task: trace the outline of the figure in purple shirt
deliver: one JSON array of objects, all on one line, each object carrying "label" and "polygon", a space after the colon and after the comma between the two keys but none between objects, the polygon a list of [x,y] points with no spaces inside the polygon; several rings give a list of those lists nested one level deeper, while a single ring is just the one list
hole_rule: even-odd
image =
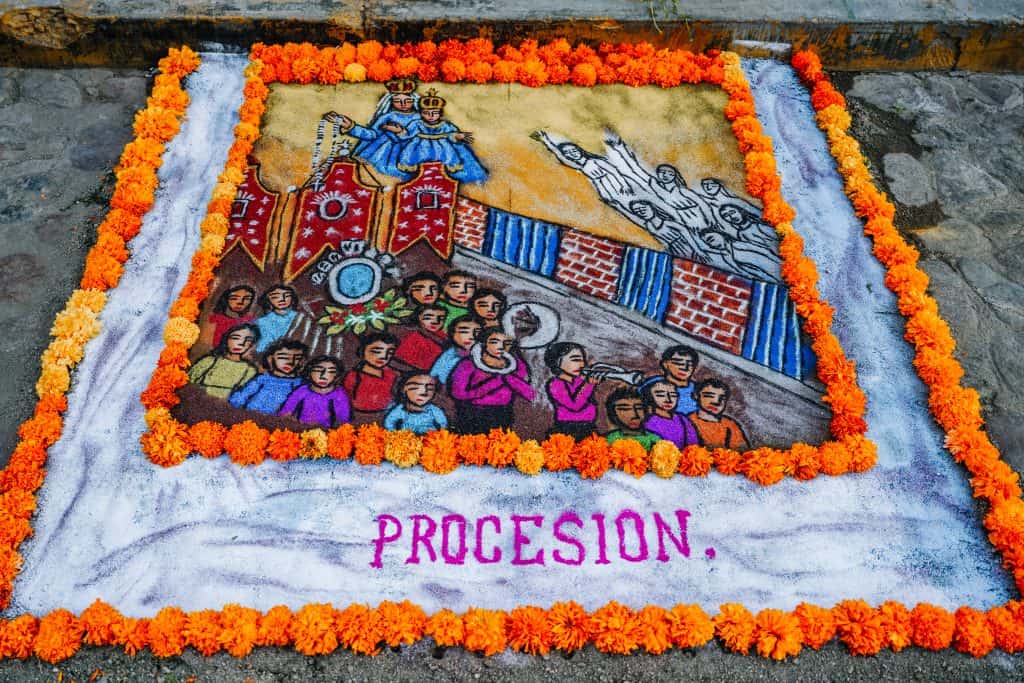
[{"label": "figure in purple shirt", "polygon": [[513,353],[514,339],[499,328],[484,328],[480,333],[468,356],[457,364],[450,378],[450,393],[455,402],[456,415],[454,429],[457,433],[466,434],[486,433],[494,428],[511,428],[514,420],[513,403],[517,396],[531,402],[536,394],[529,383],[529,371],[524,361]]},{"label": "figure in purple shirt", "polygon": [[643,387],[641,393],[645,403],[649,406],[651,413],[644,424],[646,429],[664,439],[672,442],[681,449],[690,445],[696,445],[700,443],[699,437],[695,427],[686,415],[675,412],[678,399],[676,387],[667,381],[659,380]]},{"label": "figure in purple shirt", "polygon": [[304,372],[304,383],[291,392],[278,412],[279,415],[294,417],[303,423],[314,424],[330,429],[349,421],[351,417],[351,405],[344,388],[340,386],[343,370],[341,362],[329,356],[320,356],[310,361]]},{"label": "figure in purple shirt", "polygon": [[597,406],[593,396],[596,386],[602,379],[601,374],[584,374],[588,361],[586,351],[581,344],[569,342],[557,342],[545,349],[544,362],[554,375],[546,385],[547,394],[554,408],[554,423],[548,435],[557,433],[571,436],[578,441],[592,435],[596,429]]}]

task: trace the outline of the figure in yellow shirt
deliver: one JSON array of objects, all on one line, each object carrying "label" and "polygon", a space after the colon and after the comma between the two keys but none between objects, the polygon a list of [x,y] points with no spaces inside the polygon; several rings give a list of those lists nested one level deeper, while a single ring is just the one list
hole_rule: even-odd
[{"label": "figure in yellow shirt", "polygon": [[232,392],[244,385],[257,374],[257,368],[244,357],[254,348],[259,336],[259,330],[254,324],[248,323],[231,327],[223,336],[219,344],[207,355],[198,360],[188,371],[189,382],[201,387],[210,395],[227,400]]}]

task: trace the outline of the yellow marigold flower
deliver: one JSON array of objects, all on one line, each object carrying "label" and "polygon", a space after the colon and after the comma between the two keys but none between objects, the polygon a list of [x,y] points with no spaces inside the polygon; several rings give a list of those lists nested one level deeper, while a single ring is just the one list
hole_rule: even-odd
[{"label": "yellow marigold flower", "polygon": [[387,432],[385,437],[384,458],[401,468],[411,467],[419,462],[422,449],[422,441],[417,435],[407,430]]},{"label": "yellow marigold flower", "polygon": [[60,338],[73,339],[84,343],[99,333],[101,326],[96,317],[96,313],[86,308],[74,307],[67,307],[56,316],[50,332],[52,336]]},{"label": "yellow marigold flower", "polygon": [[220,175],[217,182],[231,184],[236,186],[244,181],[244,174],[242,170],[235,168],[226,168]]},{"label": "yellow marigold flower", "polygon": [[521,472],[528,475],[535,475],[539,473],[543,467],[544,463],[544,451],[537,441],[532,439],[522,442],[519,446],[514,457],[514,463],[517,468]]},{"label": "yellow marigold flower", "polygon": [[367,71],[365,67],[359,63],[353,62],[346,66],[343,73],[345,80],[352,83],[365,81],[367,75]]},{"label": "yellow marigold flower", "polygon": [[200,331],[198,325],[182,317],[171,317],[165,325],[163,337],[166,343],[178,342],[190,347],[195,343],[199,336]]},{"label": "yellow marigold flower", "polygon": [[212,199],[228,199],[233,201],[235,199],[237,192],[237,188],[234,184],[225,182],[219,182],[213,187]]},{"label": "yellow marigold flower", "polygon": [[82,308],[90,310],[97,314],[104,308],[107,298],[105,292],[93,289],[76,289],[69,298],[66,304],[66,308]]},{"label": "yellow marigold flower", "polygon": [[229,223],[227,217],[220,214],[213,213],[207,215],[201,223],[201,231],[203,235],[209,235],[214,234],[222,236],[226,236],[229,229]]},{"label": "yellow marigold flower", "polygon": [[39,397],[49,394],[62,394],[66,392],[70,385],[70,376],[67,367],[60,365],[46,365],[43,368],[39,379],[36,384],[36,392]]},{"label": "yellow marigold flower", "polygon": [[156,407],[146,411],[144,415],[144,419],[148,427],[153,428],[155,424],[171,419],[170,411],[168,408]]},{"label": "yellow marigold flower", "polygon": [[200,249],[213,255],[219,256],[223,250],[226,242],[224,235],[214,233],[210,233],[203,236],[200,243]]},{"label": "yellow marigold flower", "polygon": [[327,454],[328,444],[328,435],[324,430],[317,428],[301,432],[301,445],[299,451],[299,456],[301,457],[317,459],[323,457]]},{"label": "yellow marigold flower", "polygon": [[42,355],[41,359],[44,366],[51,365],[62,365],[68,367],[72,367],[82,360],[84,352],[84,348],[82,344],[72,339],[57,338],[53,340],[49,346]]},{"label": "yellow marigold flower", "polygon": [[652,471],[658,476],[664,478],[670,478],[675,475],[681,458],[681,452],[675,444],[669,441],[664,440],[660,440],[651,448],[650,455],[650,462]]}]

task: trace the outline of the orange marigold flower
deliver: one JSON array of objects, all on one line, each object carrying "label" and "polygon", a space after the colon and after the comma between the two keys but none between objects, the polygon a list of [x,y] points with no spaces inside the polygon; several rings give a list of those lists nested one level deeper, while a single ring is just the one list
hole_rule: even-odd
[{"label": "orange marigold flower", "polygon": [[80,617],[80,622],[84,630],[84,640],[87,644],[100,646],[113,644],[118,641],[115,632],[115,627],[124,621],[124,617],[114,608],[98,599],[96,599],[90,606],[83,611]]},{"label": "orange marigold flower", "polygon": [[132,167],[143,166],[156,169],[162,165],[162,155],[164,151],[164,145],[159,140],[143,137],[138,137],[126,145],[119,160],[119,164],[115,168],[115,172]]},{"label": "orange marigold flower", "polygon": [[59,438],[62,430],[62,419],[60,414],[56,412],[39,412],[31,418],[22,423],[17,432],[19,437],[24,440],[35,440],[48,447]]},{"label": "orange marigold flower", "polygon": [[297,433],[287,430],[279,429],[275,429],[270,435],[267,443],[266,454],[272,459],[279,461],[289,461],[297,458],[301,445],[301,437]]},{"label": "orange marigold flower", "polygon": [[299,457],[313,459],[318,459],[327,455],[328,445],[328,434],[321,429],[315,428],[299,432],[300,441],[300,445],[298,453]]},{"label": "orange marigold flower", "polygon": [[123,272],[123,266],[121,262],[107,254],[99,252],[90,252],[86,260],[84,272],[80,283],[80,287],[101,290],[111,289],[117,285]]},{"label": "orange marigold flower", "polygon": [[844,444],[840,442],[826,442],[818,449],[821,457],[821,472],[830,476],[836,476],[847,473],[850,469],[851,454]]},{"label": "orange marigold flower", "polygon": [[306,56],[295,59],[291,64],[292,75],[294,81],[300,84],[307,84],[311,83],[318,78],[321,67],[321,62],[316,58]]},{"label": "orange marigold flower", "polygon": [[565,64],[556,63],[547,66],[548,84],[563,84],[569,81],[571,74],[570,70]]},{"label": "orange marigold flower", "polygon": [[591,630],[591,622],[590,615],[577,603],[573,601],[557,602],[548,611],[548,617],[551,628],[552,645],[566,653],[570,653],[582,648],[589,641]]},{"label": "orange marigold flower", "polygon": [[359,42],[356,46],[356,59],[363,64],[369,64],[381,58],[383,50],[383,46],[380,42],[373,40]]},{"label": "orange marigold flower", "polygon": [[379,653],[380,644],[384,639],[384,633],[383,620],[379,612],[361,604],[352,604],[336,615],[336,628],[340,643],[354,652],[367,655],[373,656]]},{"label": "orange marigold flower", "polygon": [[521,606],[512,610],[507,619],[508,644],[513,650],[534,655],[545,655],[550,651],[552,642],[552,634],[546,611],[539,607],[531,606],[525,607]]},{"label": "orange marigold flower", "polygon": [[840,93],[836,91],[832,84],[826,80],[822,80],[814,85],[811,95],[811,99],[812,107],[817,111],[819,111],[833,105],[845,108],[846,104],[845,98]]},{"label": "orange marigold flower", "polygon": [[696,604],[678,604],[671,609],[668,615],[669,619],[669,635],[674,645],[682,649],[702,647],[714,637],[715,631],[715,625],[711,618]]},{"label": "orange marigold flower", "polygon": [[937,352],[948,355],[952,353],[955,348],[955,343],[949,330],[948,324],[935,312],[923,310],[906,319],[906,327],[905,338],[917,348],[928,347]]},{"label": "orange marigold flower", "polygon": [[988,623],[994,637],[995,643],[999,648],[1011,654],[1024,650],[1024,603],[1010,600],[1005,605],[994,607],[987,612]]},{"label": "orange marigold flower", "polygon": [[947,431],[959,427],[980,427],[983,423],[979,395],[975,389],[956,386],[948,386],[936,385],[931,387],[928,399],[929,407],[937,422]]},{"label": "orange marigold flower", "polygon": [[506,614],[502,611],[471,608],[462,615],[464,627],[464,647],[471,651],[481,652],[488,657],[504,650],[507,642],[505,629],[506,621]]},{"label": "orange marigold flower", "polygon": [[625,472],[639,478],[647,472],[649,456],[645,448],[637,441],[630,439],[620,439],[610,446],[610,458],[612,466],[621,469]]},{"label": "orange marigold flower", "polygon": [[581,477],[594,479],[602,477],[611,465],[611,457],[610,448],[605,438],[595,434],[577,443],[572,453],[572,465],[579,472]]},{"label": "orange marigold flower", "polygon": [[886,601],[878,609],[884,634],[884,642],[895,652],[899,652],[912,643],[912,630],[910,612],[904,605],[895,601]]},{"label": "orange marigold flower", "polygon": [[489,445],[488,435],[484,434],[467,434],[458,437],[457,448],[457,454],[459,461],[469,465],[483,466],[486,462]]},{"label": "orange marigold flower", "polygon": [[956,385],[963,377],[963,367],[949,354],[941,353],[929,347],[923,347],[916,353],[912,362],[922,380],[929,386],[940,385]]},{"label": "orange marigold flower", "polygon": [[976,658],[982,657],[989,653],[995,645],[995,638],[986,618],[985,614],[975,609],[964,606],[957,609],[954,616],[955,620],[955,628],[953,644],[958,651],[967,653]]},{"label": "orange marigold flower", "polygon": [[422,82],[428,82],[437,80],[439,75],[439,71],[437,66],[429,63],[421,62],[417,70],[417,78]]},{"label": "orange marigold flower", "polygon": [[112,232],[117,234],[126,240],[133,238],[138,232],[141,226],[142,219],[140,215],[120,208],[112,208],[98,228],[98,232]]},{"label": "orange marigold flower", "polygon": [[470,63],[466,70],[466,80],[476,83],[487,83],[491,81],[493,73],[492,65],[487,62],[481,61]]},{"label": "orange marigold flower", "polygon": [[31,492],[23,490],[13,490],[0,494],[0,509],[4,514],[9,515],[15,518],[26,519],[30,518],[36,508],[36,501],[35,497]]},{"label": "orange marigold flower", "polygon": [[459,464],[457,452],[459,437],[446,430],[437,430],[425,434],[422,441],[422,451],[420,455],[420,463],[427,471],[437,474],[446,474],[455,470]]},{"label": "orange marigold flower", "polygon": [[544,451],[545,461],[545,467],[551,471],[561,471],[572,467],[572,455],[576,445],[574,439],[568,435],[555,433],[548,437],[541,445]]},{"label": "orange marigold flower", "polygon": [[41,659],[50,663],[62,661],[72,656],[81,646],[84,629],[80,622],[70,611],[63,609],[56,609],[40,619],[38,632],[35,641],[35,654]]},{"label": "orange marigold flower", "polygon": [[679,473],[685,476],[696,477],[702,477],[707,476],[711,469],[713,464],[713,457],[711,451],[701,446],[692,445],[682,449],[679,465]]},{"label": "orange marigold flower", "polygon": [[682,457],[681,452],[675,444],[666,440],[660,440],[653,445],[650,452],[650,465],[653,472],[658,476],[662,478],[670,478],[675,475],[679,468]]},{"label": "orange marigold flower", "polygon": [[833,610],[840,639],[846,644],[852,655],[874,655],[886,644],[886,634],[879,612],[862,600],[846,600],[837,605]]},{"label": "orange marigold flower", "polygon": [[591,636],[595,646],[602,652],[627,655],[631,653],[640,645],[640,640],[644,634],[642,623],[635,612],[629,608],[615,601],[611,601],[591,614],[590,623]]},{"label": "orange marigold flower", "polygon": [[1003,501],[994,501],[991,508],[984,518],[983,523],[988,532],[990,540],[997,549],[1005,553],[1009,549],[1024,546],[1024,500],[1011,498]]},{"label": "orange marigold flower", "polygon": [[292,641],[291,628],[293,614],[288,607],[280,605],[272,608],[264,614],[260,620],[257,641],[257,645],[272,646],[286,646]]},{"label": "orange marigold flower", "polygon": [[29,614],[23,614],[6,623],[0,630],[0,655],[6,659],[12,658],[25,659],[33,653],[36,639],[39,629],[39,619]]},{"label": "orange marigold flower", "polygon": [[836,632],[836,625],[832,611],[802,601],[794,611],[794,615],[799,622],[804,644],[816,650],[833,638]]},{"label": "orange marigold flower", "polygon": [[529,87],[540,87],[547,83],[548,77],[546,65],[540,59],[532,58],[520,63],[517,70],[517,79],[519,83]]},{"label": "orange marigold flower", "polygon": [[464,637],[464,624],[461,616],[448,609],[442,609],[431,616],[427,621],[424,628],[424,633],[432,638],[439,647],[457,646],[462,644]]},{"label": "orange marigold flower", "polygon": [[383,461],[385,444],[386,432],[378,423],[368,423],[357,428],[354,448],[354,456],[356,461],[364,465],[379,465]]},{"label": "orange marigold flower", "polygon": [[136,113],[133,125],[133,132],[136,137],[150,138],[162,143],[168,141],[177,135],[180,128],[180,123],[176,112],[160,107],[149,107]]},{"label": "orange marigold flower", "polygon": [[662,654],[673,645],[670,633],[670,617],[668,611],[661,607],[648,604],[637,613],[641,631],[640,644],[649,654]]},{"label": "orange marigold flower", "polygon": [[453,83],[462,81],[466,76],[467,71],[466,64],[460,59],[453,57],[449,57],[442,62],[440,66],[440,71],[442,78],[445,82]]},{"label": "orange marigold flower", "polygon": [[712,620],[715,627],[715,632],[727,649],[746,655],[754,641],[754,635],[756,624],[754,617],[744,606],[736,603],[727,603],[720,606],[719,612]]},{"label": "orange marigold flower", "polygon": [[991,465],[989,470],[975,475],[970,482],[974,497],[999,502],[1014,498],[1019,498],[1022,494],[1022,490],[1019,484],[1019,475],[1006,463],[1002,461],[996,461]]},{"label": "orange marigold flower", "polygon": [[330,431],[327,436],[327,455],[333,459],[342,460],[347,459],[351,455],[355,442],[355,428],[350,424],[346,423]]},{"label": "orange marigold flower", "polygon": [[792,476],[797,479],[803,481],[807,481],[816,477],[820,471],[821,465],[821,456],[818,448],[804,443],[797,443],[792,446],[789,452],[789,459],[791,464]]},{"label": "orange marigold flower", "polygon": [[743,461],[743,455],[737,451],[721,448],[717,448],[712,451],[712,458],[718,473],[728,476],[738,475],[742,471]]},{"label": "orange marigold flower", "polygon": [[775,609],[765,609],[757,614],[754,636],[757,652],[762,656],[780,661],[789,656],[795,656],[799,654],[802,648],[802,632],[799,621],[796,617],[783,611]]},{"label": "orange marigold flower", "polygon": [[845,109],[834,104],[832,104],[817,112],[816,119],[820,128],[825,129],[831,129],[844,132],[849,129],[851,122],[850,114]]},{"label": "orange marigold flower", "polygon": [[161,107],[171,111],[184,112],[189,102],[189,96],[184,90],[177,86],[163,85],[154,85],[149,98],[147,98],[147,106]]},{"label": "orange marigold flower", "polygon": [[762,214],[763,218],[772,225],[778,225],[790,222],[795,218],[796,214],[794,209],[789,205],[778,191],[769,191],[763,196],[764,208]]},{"label": "orange marigold flower", "polygon": [[406,430],[390,431],[386,433],[384,447],[384,458],[400,468],[412,467],[419,462],[422,449],[422,441],[416,434]]},{"label": "orange marigold flower", "polygon": [[393,67],[394,77],[407,77],[416,73],[420,66],[420,60],[415,57],[401,57],[394,62]]},{"label": "orange marigold flower", "polygon": [[367,77],[371,80],[381,82],[389,80],[393,75],[393,71],[392,64],[388,61],[380,59],[369,64],[367,71]]},{"label": "orange marigold flower", "polygon": [[221,649],[221,643],[220,639],[222,626],[219,612],[208,609],[188,613],[183,631],[187,644],[191,646],[204,656],[210,656]]},{"label": "orange marigold flower", "polygon": [[520,437],[510,430],[493,429],[488,433],[487,462],[491,467],[502,468],[512,464],[521,442]]},{"label": "orange marigold flower", "polygon": [[502,59],[493,64],[492,69],[493,79],[498,82],[510,83],[516,81],[519,69],[519,64],[513,61]]},{"label": "orange marigold flower", "polygon": [[520,472],[529,475],[536,475],[543,469],[545,458],[544,450],[537,441],[532,439],[523,442],[519,445],[514,458],[515,465]]},{"label": "orange marigold flower", "polygon": [[400,603],[385,601],[378,606],[377,610],[382,620],[383,634],[384,640],[390,648],[403,644],[410,645],[420,640],[423,636],[427,623],[427,618],[422,608],[406,600]]},{"label": "orange marigold flower", "polygon": [[951,644],[955,629],[955,617],[946,610],[940,607],[925,603],[918,603],[910,613],[911,636],[914,644],[925,649],[936,651],[947,647]]},{"label": "orange marigold flower", "polygon": [[253,465],[258,464],[264,460],[269,442],[270,434],[249,419],[231,426],[224,440],[224,446],[225,450],[233,462],[240,465]]},{"label": "orange marigold flower", "polygon": [[180,387],[184,386],[188,381],[187,375],[180,367],[164,366],[156,369],[151,377],[150,384],[141,396],[141,401],[146,408],[160,407],[173,407],[179,403],[180,399],[175,392]]},{"label": "orange marigold flower", "polygon": [[581,63],[575,65],[572,69],[569,80],[575,85],[585,87],[592,87],[597,81],[597,69],[591,63]]},{"label": "orange marigold flower", "polygon": [[16,547],[26,538],[32,534],[32,528],[28,520],[24,518],[16,518],[6,512],[0,512],[0,544],[9,547]]},{"label": "orange marigold flower", "polygon": [[199,327],[193,322],[184,318],[176,317],[169,319],[165,325],[163,335],[165,343],[179,343],[184,345],[190,347],[195,343],[199,335]]},{"label": "orange marigold flower", "polygon": [[[17,463],[13,462],[0,471],[0,490],[4,491],[21,490],[31,492],[36,490],[40,487],[45,476],[45,471],[40,464],[28,462],[24,463]],[[5,562],[7,558],[0,557],[0,577],[3,577],[10,568]]]},{"label": "orange marigold flower", "polygon": [[159,68],[163,73],[183,77],[192,72],[200,65],[200,59],[197,53],[187,46],[182,46],[180,49],[176,48],[170,48],[167,56],[161,59],[158,63]]},{"label": "orange marigold flower", "polygon": [[328,654],[336,649],[339,643],[335,628],[336,612],[330,604],[311,603],[306,605],[294,615],[291,622],[290,633],[296,650],[305,655]]},{"label": "orange marigold flower", "polygon": [[230,654],[235,657],[243,657],[251,653],[259,638],[259,629],[261,613],[257,610],[234,604],[228,604],[223,607],[220,616],[222,630],[219,637],[220,645]]},{"label": "orange marigold flower", "polygon": [[186,426],[176,420],[171,419],[159,422],[151,426],[150,430],[141,436],[142,449],[152,463],[162,466],[168,467],[180,464],[187,458],[189,451],[188,430]]},{"label": "orange marigold flower", "polygon": [[[169,313],[172,320],[175,319],[183,320],[187,322],[197,319],[200,311],[199,302],[193,299],[179,297],[172,305]],[[198,337],[198,326],[197,329],[196,327]]]},{"label": "orange marigold flower", "polygon": [[741,468],[742,473],[751,480],[764,486],[776,484],[784,478],[787,467],[791,466],[784,453],[776,449],[764,447],[744,453]]},{"label": "orange marigold flower", "polygon": [[186,637],[184,631],[187,620],[186,614],[179,608],[171,606],[162,608],[151,621],[148,628],[149,645],[153,654],[158,657],[168,657],[180,655],[184,649],[186,642]]}]

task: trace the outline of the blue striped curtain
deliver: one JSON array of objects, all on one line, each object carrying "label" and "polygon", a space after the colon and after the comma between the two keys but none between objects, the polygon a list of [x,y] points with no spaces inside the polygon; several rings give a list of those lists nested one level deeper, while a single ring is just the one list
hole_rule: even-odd
[{"label": "blue striped curtain", "polygon": [[669,254],[636,247],[625,247],[616,303],[638,311],[659,322],[663,320],[670,297],[672,274],[672,259]]},{"label": "blue striped curtain", "polygon": [[539,274],[550,277],[554,272],[557,262],[560,239],[560,230],[558,226],[542,221],[513,214],[491,207],[489,211],[488,225],[482,251],[484,255],[499,261]]},{"label": "blue striped curtain", "polygon": [[786,288],[779,285],[753,281],[749,317],[742,347],[742,356],[800,380],[807,371],[800,331],[800,321]]}]

